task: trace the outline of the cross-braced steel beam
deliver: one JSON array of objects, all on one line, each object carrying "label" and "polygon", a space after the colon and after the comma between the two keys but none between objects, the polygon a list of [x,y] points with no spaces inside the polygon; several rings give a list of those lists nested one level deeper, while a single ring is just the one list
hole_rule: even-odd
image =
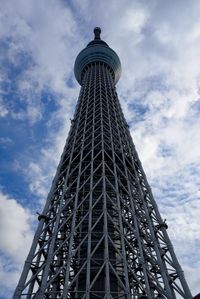
[{"label": "cross-braced steel beam", "polygon": [[71,128],[57,172],[43,212],[39,217],[39,225],[37,230],[18,285],[14,295],[14,299],[23,298],[39,299],[44,298],[87,298],[127,299],[164,298],[168,299],[177,298],[191,299],[192,297],[168,236],[166,223],[162,220],[137,154],[121,109],[115,87],[116,82],[119,78],[120,70],[120,63],[116,53],[112,50],[100,38],[99,30],[97,27],[94,40],[78,56],[75,66],[75,72],[81,86],[80,94]]}]

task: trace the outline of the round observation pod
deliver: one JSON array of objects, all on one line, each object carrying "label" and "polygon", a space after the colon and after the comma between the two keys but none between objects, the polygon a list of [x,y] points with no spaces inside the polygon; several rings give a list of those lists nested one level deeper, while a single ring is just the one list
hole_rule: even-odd
[{"label": "round observation pod", "polygon": [[118,55],[108,46],[106,42],[105,42],[100,38],[101,30],[99,27],[95,27],[94,30],[94,40],[89,43],[86,48],[83,49],[78,55],[75,62],[74,69],[75,76],[80,85],[82,84],[82,81],[84,73],[84,69],[89,65],[96,62],[104,63],[110,67],[113,73],[114,80],[115,84],[117,83],[120,77],[121,73],[121,64]]}]

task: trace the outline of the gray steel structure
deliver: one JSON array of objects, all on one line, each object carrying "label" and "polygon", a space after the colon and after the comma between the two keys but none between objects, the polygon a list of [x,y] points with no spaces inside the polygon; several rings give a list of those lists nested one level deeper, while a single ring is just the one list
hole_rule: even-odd
[{"label": "gray steel structure", "polygon": [[130,135],[128,127],[122,112],[116,91],[115,85],[120,76],[121,68],[120,61],[117,55],[105,42],[100,39],[100,27],[94,30],[95,38],[78,56],[75,63],[75,75],[81,86],[80,94],[68,138],[43,212],[39,217],[39,224],[18,285],[14,294],[14,299],[25,298],[85,298],[89,299],[102,298],[140,299],[149,298],[192,298],[191,294],[167,233],[167,226],[160,215]]}]

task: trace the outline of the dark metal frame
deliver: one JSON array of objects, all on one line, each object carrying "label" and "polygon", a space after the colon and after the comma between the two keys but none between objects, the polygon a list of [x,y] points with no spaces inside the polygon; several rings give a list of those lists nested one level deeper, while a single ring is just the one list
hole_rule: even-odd
[{"label": "dark metal frame", "polygon": [[37,230],[18,285],[13,298],[88,298],[128,298],[138,299],[143,298],[183,298],[188,299],[192,297],[166,231],[167,227],[166,223],[162,220],[131,138],[127,124],[124,118],[116,92],[112,69],[106,63],[94,62],[85,67],[79,99],[69,135],[43,212],[39,217],[39,225]]}]

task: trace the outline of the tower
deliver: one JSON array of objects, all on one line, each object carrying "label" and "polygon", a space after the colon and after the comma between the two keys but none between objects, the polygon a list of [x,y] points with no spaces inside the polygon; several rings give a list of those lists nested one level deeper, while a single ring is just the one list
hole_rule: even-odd
[{"label": "tower", "polygon": [[120,61],[117,55],[100,37],[101,30],[97,26],[94,30],[95,38],[77,56],[74,69],[76,78],[81,86],[80,94],[68,138],[44,209],[38,218],[39,224],[18,285],[14,294],[14,299],[25,298],[41,299],[46,298],[52,299],[59,298],[87,299],[104,298],[109,299],[119,298],[124,299],[183,298],[188,299],[192,298],[191,294],[167,233],[167,226],[160,215],[130,135],[129,130],[121,109],[115,86],[120,77],[121,69]]}]

